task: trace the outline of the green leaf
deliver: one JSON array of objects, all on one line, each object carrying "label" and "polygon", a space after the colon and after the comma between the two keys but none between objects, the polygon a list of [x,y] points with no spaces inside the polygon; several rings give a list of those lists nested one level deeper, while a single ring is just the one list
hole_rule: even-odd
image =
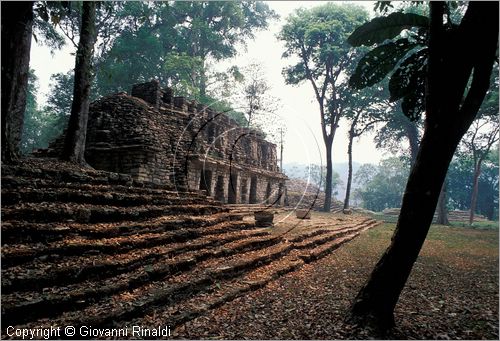
[{"label": "green leaf", "polygon": [[414,27],[428,27],[429,23],[429,19],[427,17],[411,13],[404,13],[396,12],[387,16],[377,17],[357,28],[349,37],[347,41],[353,46],[359,46],[364,45],[368,46],[381,43],[388,39],[392,39],[401,33],[404,29],[408,29]]},{"label": "green leaf", "polygon": [[358,63],[354,72],[349,81],[350,86],[356,89],[360,89],[371,86],[384,79],[387,74],[392,71],[401,59],[411,50],[420,45],[415,43],[411,43],[406,39],[400,39],[395,42],[390,42],[375,48],[362,57]]},{"label": "green leaf", "polygon": [[426,83],[422,82],[417,84],[415,91],[406,95],[403,100],[401,104],[402,112],[403,110],[404,115],[414,122],[419,120],[421,115],[425,110],[425,97],[424,99],[425,91],[425,84]]},{"label": "green leaf", "polygon": [[390,101],[394,102],[409,94],[415,92],[418,85],[425,82],[425,75],[428,53],[428,49],[424,48],[406,58],[398,67],[391,77],[389,83]]}]

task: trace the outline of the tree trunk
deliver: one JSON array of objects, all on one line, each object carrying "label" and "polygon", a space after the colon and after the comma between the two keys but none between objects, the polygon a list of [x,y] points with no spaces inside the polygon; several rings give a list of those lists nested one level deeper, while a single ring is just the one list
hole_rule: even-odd
[{"label": "tree trunk", "polygon": [[344,204],[344,210],[350,209],[349,208],[349,204],[351,188],[352,180],[352,175],[353,171],[352,166],[352,149],[354,137],[354,134],[351,130],[349,133],[348,154],[348,174]]},{"label": "tree trunk", "polygon": [[444,225],[449,225],[448,214],[446,205],[447,197],[446,195],[447,191],[447,184],[446,179],[445,179],[439,195],[437,207],[437,224]]},{"label": "tree trunk", "polygon": [[323,209],[324,212],[330,212],[331,208],[332,196],[332,177],[333,173],[332,154],[332,141],[330,140],[325,141],[326,151],[326,169],[325,192],[325,199]]},{"label": "tree trunk", "polygon": [[62,159],[76,163],[86,165],[84,156],[86,139],[89,104],[89,98],[91,82],[91,72],[92,52],[96,36],[95,31],[96,2],[92,1],[83,1],[82,24],[80,31],[80,38],[76,57],[73,99],[70,118],[69,119]]},{"label": "tree trunk", "polygon": [[[395,306],[425,239],[433,218],[438,196],[450,162],[459,141],[458,136],[448,140],[449,132],[445,132],[440,129],[433,129],[425,133],[421,143],[420,151],[407,184],[397,225],[391,244],[375,267],[368,281],[358,294],[352,308],[352,316],[363,316],[380,328],[384,329],[390,327],[394,324],[393,310]],[[430,163],[434,167],[427,167]]]},{"label": "tree trunk", "polygon": [[14,162],[20,157],[20,145],[22,134],[28,87],[29,65],[33,20],[33,2],[2,2],[1,20],[2,50],[1,56],[2,60],[1,72],[2,74],[1,106],[2,128],[2,141],[1,145],[2,149],[1,158],[2,162]]},{"label": "tree trunk", "polygon": [[416,123],[407,120],[405,128],[407,137],[409,142],[411,157],[411,162],[412,166],[415,163],[416,159],[418,153],[419,145],[418,131]]},{"label": "tree trunk", "polygon": [[[367,323],[377,328],[385,329],[394,325],[394,308],[424,242],[433,218],[439,194],[449,166],[457,145],[473,121],[489,87],[489,82],[498,41],[498,2],[469,2],[468,8],[452,40],[443,27],[444,3],[435,1],[430,3],[429,53],[426,90],[426,119],[425,130],[415,164],[412,167],[403,198],[400,216],[390,245],[375,267],[368,281],[359,292],[351,309],[351,319],[355,322]],[[469,83],[470,87],[464,100],[462,95]]]},{"label": "tree trunk", "polygon": [[199,87],[200,93],[200,98],[204,100],[205,98],[206,100],[207,92],[207,87],[206,82],[207,84],[205,65],[205,57],[203,57],[202,62],[202,66],[201,68],[199,77],[200,77]]},{"label": "tree trunk", "polygon": [[477,204],[478,188],[479,179],[481,171],[481,160],[478,160],[476,167],[474,168],[473,183],[472,191],[471,196],[470,206],[469,225],[472,225],[474,221],[474,217]]}]

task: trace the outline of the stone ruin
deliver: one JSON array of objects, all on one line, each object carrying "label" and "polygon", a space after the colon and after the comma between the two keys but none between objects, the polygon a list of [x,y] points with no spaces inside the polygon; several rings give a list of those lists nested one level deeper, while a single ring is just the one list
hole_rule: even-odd
[{"label": "stone ruin", "polygon": [[[92,103],[90,107],[86,145],[86,160],[93,167],[100,170],[129,174],[136,180],[155,183],[172,185],[181,190],[200,190],[222,202],[230,204],[284,204],[286,176],[278,170],[276,145],[265,140],[259,132],[239,125],[233,119],[202,104],[180,97],[174,97],[172,90],[168,88],[162,89],[158,81],[133,85],[131,95],[120,93],[104,97]],[[61,137],[58,143],[54,143],[51,147],[53,151],[61,148]]]}]

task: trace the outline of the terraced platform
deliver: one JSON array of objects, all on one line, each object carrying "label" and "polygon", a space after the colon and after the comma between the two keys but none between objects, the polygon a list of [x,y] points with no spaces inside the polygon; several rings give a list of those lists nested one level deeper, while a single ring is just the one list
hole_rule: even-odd
[{"label": "terraced platform", "polygon": [[[31,160],[20,166],[2,166],[2,337],[9,325],[24,328],[38,328],[42,326],[90,326],[100,328],[139,325],[147,326],[160,315],[168,326],[175,327],[235,298],[265,285],[280,276],[328,254],[366,229],[377,225],[377,221],[356,216],[297,229],[292,233],[281,233],[288,226],[286,221],[275,228],[257,228],[242,206],[236,212],[197,192],[179,192],[169,187],[135,182],[125,175],[76,168],[62,163]],[[246,218],[240,220],[242,211]]]}]

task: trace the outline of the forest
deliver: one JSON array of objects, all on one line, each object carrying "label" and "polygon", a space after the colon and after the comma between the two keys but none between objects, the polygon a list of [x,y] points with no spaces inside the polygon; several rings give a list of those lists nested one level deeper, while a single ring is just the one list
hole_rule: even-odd
[{"label": "forest", "polygon": [[[499,101],[498,2],[384,1],[371,2],[161,1],[2,1],[2,335],[17,339],[38,328],[39,339],[54,326],[75,326],[74,334],[55,332],[49,338],[100,338],[109,337],[140,338],[128,326],[144,325],[149,334],[164,329],[174,338],[382,339],[399,338],[498,338]],[[57,56],[71,67],[51,65]],[[42,49],[52,56],[40,63]],[[297,142],[314,152],[300,152]],[[297,112],[301,123],[290,123]]]}]

